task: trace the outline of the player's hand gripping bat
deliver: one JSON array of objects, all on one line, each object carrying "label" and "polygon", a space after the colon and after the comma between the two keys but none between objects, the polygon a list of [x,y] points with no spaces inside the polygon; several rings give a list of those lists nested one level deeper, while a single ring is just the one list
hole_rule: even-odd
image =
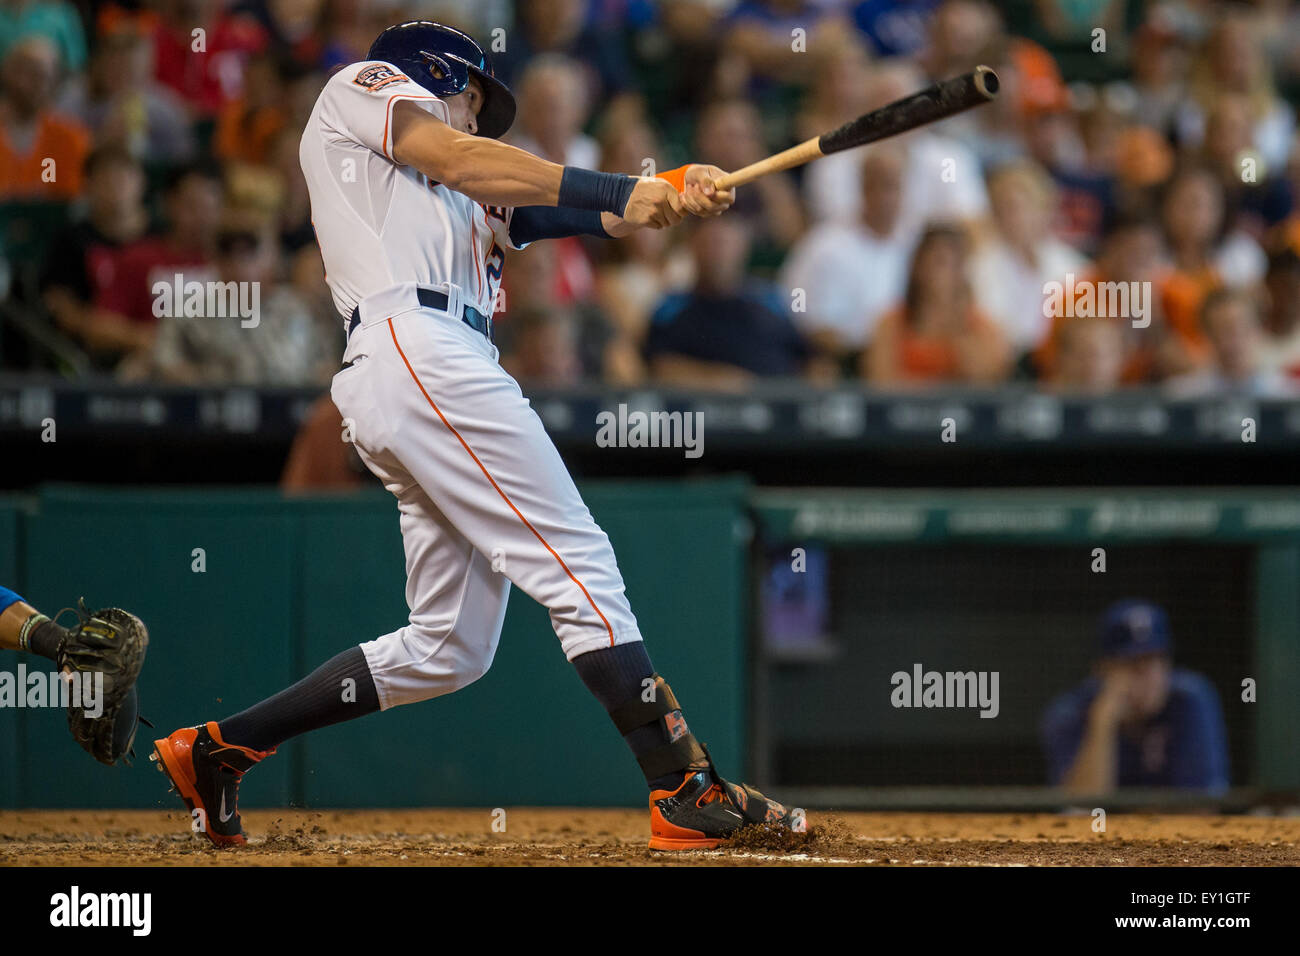
[{"label": "player's hand gripping bat", "polygon": [[725,190],[748,183],[766,174],[792,168],[829,154],[881,140],[951,116],[994,99],[998,92],[999,82],[996,73],[988,66],[979,66],[974,71],[942,82],[867,113],[837,128],[716,179],[713,184],[716,190]]}]

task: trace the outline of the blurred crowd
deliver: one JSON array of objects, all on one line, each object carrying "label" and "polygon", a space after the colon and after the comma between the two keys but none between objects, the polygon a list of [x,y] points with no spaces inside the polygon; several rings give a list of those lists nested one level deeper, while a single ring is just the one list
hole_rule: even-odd
[{"label": "blurred crowd", "polygon": [[[503,364],[523,382],[556,387],[591,381],[744,390],[761,378],[802,378],[819,385],[853,380],[886,389],[1035,382],[1047,389],[1094,394],[1151,384],[1177,395],[1289,396],[1300,392],[1300,5],[1279,0],[1008,0],[425,0],[0,0],[0,368],[180,384],[325,385],[338,366],[343,328],[326,288],[297,157],[298,138],[318,91],[331,71],[361,58],[382,27],[415,16],[459,25],[483,42],[520,103],[510,141],[555,162],[642,175],[697,160],[733,170],[940,80],[988,63],[1002,79],[995,103],[868,148],[843,152],[745,186],[727,215],[616,241],[546,241],[510,255],[495,324]],[[155,281],[257,281],[261,290],[258,323],[156,314]]]}]

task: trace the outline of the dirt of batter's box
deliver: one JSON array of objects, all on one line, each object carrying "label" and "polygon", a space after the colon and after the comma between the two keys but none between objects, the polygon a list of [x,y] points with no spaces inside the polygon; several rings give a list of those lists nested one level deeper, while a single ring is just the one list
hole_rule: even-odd
[{"label": "dirt of batter's box", "polygon": [[1095,832],[1089,815],[809,812],[807,833],[753,826],[713,851],[660,852],[647,849],[648,825],[644,808],[517,808],[510,808],[507,832],[493,830],[496,817],[489,808],[329,810],[248,810],[244,815],[248,846],[217,850],[192,831],[189,815],[179,811],[135,810],[0,810],[0,866],[474,866],[811,866],[834,865],[930,866],[1300,866],[1300,812],[1275,816],[1213,816],[1190,814],[1111,814],[1105,832]]},{"label": "dirt of batter's box", "polygon": [[721,849],[744,851],[759,851],[771,853],[807,854],[844,856],[857,849],[858,845],[851,830],[844,821],[837,817],[820,814],[821,822],[810,825],[803,831],[795,831],[786,826],[766,824],[755,824],[744,828],[722,843]]},{"label": "dirt of batter's box", "polygon": [[[288,833],[284,831],[281,820],[275,820],[269,828],[265,838],[261,845],[267,850],[290,851],[307,855],[315,852],[317,847],[316,841],[308,833],[305,825],[298,826]],[[319,831],[319,826],[312,829]]]}]

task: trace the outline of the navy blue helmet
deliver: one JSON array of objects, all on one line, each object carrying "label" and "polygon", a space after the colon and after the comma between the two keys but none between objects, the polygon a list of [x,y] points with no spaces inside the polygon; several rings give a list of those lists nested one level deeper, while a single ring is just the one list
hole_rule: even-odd
[{"label": "navy blue helmet", "polygon": [[477,117],[477,134],[498,139],[513,124],[516,108],[514,97],[506,85],[495,77],[490,61],[480,45],[466,34],[447,26],[429,21],[409,21],[389,27],[380,34],[369,50],[368,59],[388,62],[398,67],[411,79],[437,96],[452,96],[466,91],[471,74],[479,80],[483,89],[484,101]]}]

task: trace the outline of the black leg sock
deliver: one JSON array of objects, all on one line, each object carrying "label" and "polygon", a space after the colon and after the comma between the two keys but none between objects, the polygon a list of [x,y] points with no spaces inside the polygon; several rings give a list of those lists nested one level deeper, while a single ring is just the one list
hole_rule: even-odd
[{"label": "black leg sock", "polygon": [[[636,695],[640,695],[646,685],[645,681],[652,678],[654,670],[642,641],[636,641],[583,654],[574,659],[573,664],[584,683],[607,711],[612,711]],[[636,728],[624,736],[625,742],[637,757],[668,743],[667,732],[660,722]],[[676,789],[685,777],[685,771],[677,771],[663,776],[646,780],[651,789]],[[685,732],[684,720],[681,726]]]},{"label": "black leg sock", "polygon": [[[265,752],[295,736],[313,730],[370,714],[379,710],[377,691],[361,648],[357,645],[337,655],[291,687],[219,723],[220,735],[225,742]],[[349,679],[355,682],[350,686],[343,683]]]}]

